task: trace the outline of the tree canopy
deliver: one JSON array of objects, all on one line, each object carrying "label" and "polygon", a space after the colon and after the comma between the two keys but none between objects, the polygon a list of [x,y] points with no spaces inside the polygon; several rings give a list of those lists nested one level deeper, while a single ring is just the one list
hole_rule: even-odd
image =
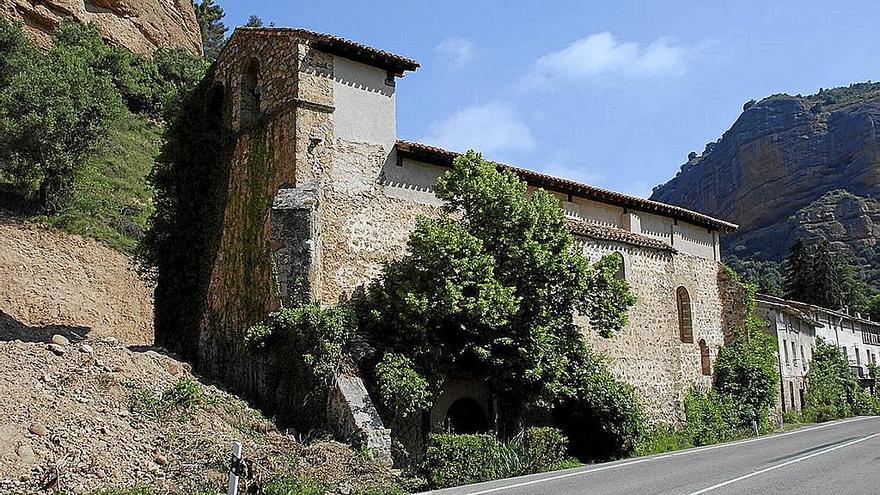
[{"label": "tree canopy", "polygon": [[225,36],[228,29],[222,21],[225,16],[223,8],[212,0],[202,0],[199,4],[194,4],[197,21],[199,25],[204,54],[208,60],[214,60],[218,56],[220,51],[225,43]]},{"label": "tree canopy", "polygon": [[784,265],[784,291],[787,298],[837,310],[848,308],[861,310],[867,304],[864,285],[855,278],[852,266],[844,253],[834,253],[827,241],[813,245],[808,245],[799,238],[793,245]]},{"label": "tree canopy", "polygon": [[[630,386],[615,381],[602,359],[588,350],[576,318],[581,317],[600,333],[608,337],[627,324],[627,309],[635,303],[627,283],[614,277],[619,265],[616,257],[608,257],[591,264],[582,254],[567,226],[564,214],[554,196],[542,189],[527,195],[526,186],[510,171],[501,171],[472,150],[456,160],[454,168],[439,179],[435,193],[446,202],[438,218],[421,218],[409,239],[407,256],[388,264],[369,290],[368,302],[362,310],[362,323],[376,349],[406,357],[414,370],[435,388],[451,377],[463,375],[485,380],[512,410],[551,409],[574,404],[573,410],[590,411],[596,423],[622,434],[634,434],[636,417],[640,414]],[[411,372],[397,371],[401,375],[411,376]],[[397,403],[410,403],[396,396]]]}]

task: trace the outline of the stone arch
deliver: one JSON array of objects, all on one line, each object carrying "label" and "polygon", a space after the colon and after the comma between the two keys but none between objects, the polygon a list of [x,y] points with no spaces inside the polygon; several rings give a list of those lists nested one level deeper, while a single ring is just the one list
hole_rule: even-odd
[{"label": "stone arch", "polygon": [[[492,412],[492,400],[489,388],[480,381],[468,379],[454,379],[446,382],[441,391],[430,412],[430,431],[435,432],[447,431],[447,427],[456,425],[450,424],[450,420],[454,421],[477,417],[471,424],[483,425],[484,431],[489,430],[494,422]],[[485,421],[479,420],[480,415]],[[452,410],[452,418],[449,417]],[[477,411],[481,412],[478,416]]]},{"label": "stone arch", "polygon": [[242,128],[250,127],[258,121],[260,114],[260,99],[261,95],[259,86],[260,64],[259,60],[252,58],[245,64],[241,74],[240,89],[239,112],[239,121]]},{"label": "stone arch", "polygon": [[444,431],[449,433],[464,434],[471,434],[489,431],[488,419],[483,406],[474,399],[469,397],[463,397],[454,401],[448,409],[445,416],[444,423]]},{"label": "stone arch", "polygon": [[694,343],[693,334],[693,320],[691,299],[688,290],[683,286],[679,286],[676,290],[676,302],[678,318],[679,334],[681,342],[686,343]]},{"label": "stone arch", "polygon": [[702,375],[707,376],[711,376],[711,370],[710,351],[705,339],[700,339],[699,343],[701,360],[701,369]]}]

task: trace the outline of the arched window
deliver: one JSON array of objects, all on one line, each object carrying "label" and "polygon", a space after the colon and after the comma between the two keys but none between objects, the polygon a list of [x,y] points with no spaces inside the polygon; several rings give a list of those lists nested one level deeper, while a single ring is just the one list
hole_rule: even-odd
[{"label": "arched window", "polygon": [[680,340],[685,343],[694,343],[693,336],[692,317],[691,302],[689,294],[685,287],[681,286],[676,290],[677,309],[678,313],[679,324]]},{"label": "arched window", "polygon": [[627,280],[627,275],[625,259],[622,253],[618,252],[614,252],[609,255],[608,256],[617,260],[618,262],[618,269],[615,273],[614,277],[619,280]]},{"label": "arched window", "polygon": [[701,366],[702,374],[707,376],[711,374],[711,365],[710,361],[709,348],[704,339],[701,339],[699,342],[700,351],[701,355]]},{"label": "arched window", "polygon": [[258,120],[260,113],[260,94],[258,84],[260,67],[259,62],[255,59],[251,59],[246,66],[242,74],[240,89],[240,107],[239,111],[241,127],[250,127]]}]

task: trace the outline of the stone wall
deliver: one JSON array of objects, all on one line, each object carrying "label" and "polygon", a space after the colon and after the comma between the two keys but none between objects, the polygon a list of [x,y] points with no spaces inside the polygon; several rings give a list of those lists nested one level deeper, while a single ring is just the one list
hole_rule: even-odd
[{"label": "stone wall", "polygon": [[[636,387],[650,414],[656,420],[673,424],[683,419],[683,397],[693,385],[711,386],[711,377],[702,374],[699,341],[704,339],[710,350],[710,362],[714,362],[719,347],[723,344],[722,309],[721,291],[717,282],[720,265],[714,261],[666,250],[659,250],[606,241],[582,239],[584,253],[594,260],[617,251],[624,257],[626,277],[638,302],[629,312],[629,323],[615,337],[603,338],[589,328],[589,323],[582,318],[579,323],[585,328],[584,334],[591,347],[611,358],[611,366],[616,375]],[[691,299],[693,320],[693,343],[684,343],[680,340],[676,294],[676,289],[681,286],[686,287]]]}]

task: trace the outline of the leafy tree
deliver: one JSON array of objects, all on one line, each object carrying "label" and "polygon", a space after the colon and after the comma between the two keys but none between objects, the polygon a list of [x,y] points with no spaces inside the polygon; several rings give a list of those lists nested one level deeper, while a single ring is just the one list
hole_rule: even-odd
[{"label": "leafy tree", "polygon": [[725,264],[735,271],[742,279],[744,282],[756,285],[760,293],[778,297],[784,297],[782,268],[779,262],[771,260],[749,259],[741,259],[734,255],[731,255],[725,258]]},{"label": "leafy tree", "polygon": [[10,79],[14,76],[27,61],[40,56],[37,50],[29,40],[24,36],[21,25],[5,17],[0,16],[0,87],[4,87],[9,84]]},{"label": "leafy tree", "polygon": [[[408,256],[388,264],[369,290],[369,299],[362,311],[363,323],[375,347],[403,355],[410,359],[414,367],[435,389],[449,377],[464,374],[484,379],[502,397],[513,416],[532,408],[548,410],[565,405],[572,410],[592,408],[604,427],[613,432],[613,418],[639,413],[631,388],[616,382],[601,359],[588,351],[575,316],[580,315],[603,335],[610,335],[627,324],[626,310],[635,302],[626,282],[614,278],[618,261],[613,256],[591,265],[579,252],[555,197],[541,189],[528,197],[525,185],[511,171],[501,171],[472,151],[458,158],[453,169],[438,180],[436,192],[446,202],[439,219],[420,219],[408,242]],[[613,394],[626,396],[615,402]]]},{"label": "leafy tree", "polygon": [[15,74],[0,94],[0,158],[10,166],[19,181],[35,185],[38,191],[39,204],[46,213],[54,213],[67,205],[71,198],[74,180],[88,153],[94,150],[106,132],[112,119],[121,109],[121,101],[110,80],[92,71],[77,52],[58,47],[45,56],[34,57]]},{"label": "leafy tree", "polygon": [[872,297],[866,306],[866,311],[870,319],[874,321],[880,322],[880,295],[876,295]]},{"label": "leafy tree", "polygon": [[799,238],[792,247],[784,266],[785,274],[785,297],[833,309],[849,308],[854,309],[861,309],[867,304],[864,285],[856,279],[848,259],[844,254],[832,252],[827,241],[809,247]]},{"label": "leafy tree", "polygon": [[246,24],[244,25],[247,27],[263,27],[263,24],[264,25],[262,20],[259,16],[255,15],[250,15]]},{"label": "leafy tree", "polygon": [[871,409],[871,400],[861,388],[856,378],[850,369],[848,361],[841,349],[834,345],[826,342],[821,338],[817,338],[809,371],[806,376],[805,416],[812,420],[823,421],[851,416],[855,414],[875,413]]},{"label": "leafy tree", "polygon": [[220,51],[225,43],[225,36],[228,29],[222,21],[225,16],[225,13],[222,7],[214,3],[214,0],[202,0],[200,4],[195,4],[195,12],[200,31],[205,57],[209,60],[214,60],[218,56]]}]

